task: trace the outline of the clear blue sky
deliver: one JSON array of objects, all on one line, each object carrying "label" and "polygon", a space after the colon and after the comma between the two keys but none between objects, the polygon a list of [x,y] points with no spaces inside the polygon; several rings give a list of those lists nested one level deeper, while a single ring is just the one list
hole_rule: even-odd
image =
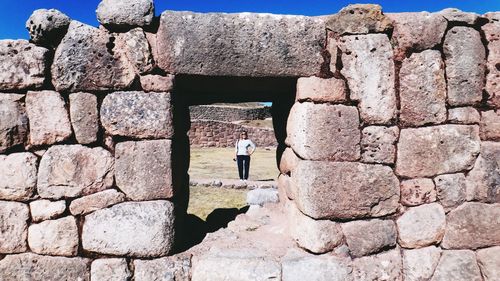
[{"label": "clear blue sky", "polygon": [[[323,15],[336,13],[341,8],[351,3],[376,3],[382,5],[384,12],[437,11],[449,7],[455,7],[465,11],[484,13],[488,11],[500,11],[500,0],[414,0],[410,1],[400,0],[375,0],[369,1],[359,0],[260,0],[155,0],[156,15],[165,10],[186,10],[198,12],[262,12],[282,14]],[[0,38],[28,38],[28,34],[24,24],[33,10],[41,8],[57,8],[74,19],[96,26],[97,22],[95,14],[95,10],[100,0],[0,0]]]}]

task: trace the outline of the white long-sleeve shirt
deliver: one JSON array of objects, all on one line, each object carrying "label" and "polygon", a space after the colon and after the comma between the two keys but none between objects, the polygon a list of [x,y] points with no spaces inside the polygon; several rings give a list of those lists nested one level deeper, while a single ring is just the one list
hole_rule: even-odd
[{"label": "white long-sleeve shirt", "polygon": [[236,155],[250,155],[249,150],[250,147],[252,152],[256,149],[256,146],[251,140],[247,139],[241,139],[237,141],[235,145],[236,151]]}]

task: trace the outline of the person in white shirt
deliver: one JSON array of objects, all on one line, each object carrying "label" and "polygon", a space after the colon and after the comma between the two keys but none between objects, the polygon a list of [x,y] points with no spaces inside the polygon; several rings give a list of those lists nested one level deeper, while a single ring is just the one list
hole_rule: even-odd
[{"label": "person in white shirt", "polygon": [[239,176],[240,180],[247,180],[249,176],[250,160],[250,156],[255,152],[256,146],[249,138],[248,140],[248,135],[246,131],[242,131],[240,134],[240,137],[236,143],[235,148],[235,152],[236,156],[233,160],[237,161]]}]

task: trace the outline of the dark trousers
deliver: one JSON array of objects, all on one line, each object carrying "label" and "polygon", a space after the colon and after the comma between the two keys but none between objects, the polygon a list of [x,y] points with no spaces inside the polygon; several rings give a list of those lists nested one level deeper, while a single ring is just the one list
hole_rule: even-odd
[{"label": "dark trousers", "polygon": [[250,160],[250,156],[244,155],[237,155],[237,167],[238,165],[239,178],[242,179],[247,180],[249,175]]}]

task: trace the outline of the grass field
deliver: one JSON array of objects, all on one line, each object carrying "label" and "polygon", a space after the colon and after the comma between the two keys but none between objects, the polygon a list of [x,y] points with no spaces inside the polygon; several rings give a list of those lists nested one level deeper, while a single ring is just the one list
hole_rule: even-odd
[{"label": "grass field", "polygon": [[193,214],[206,221],[207,216],[215,209],[220,208],[235,208],[239,209],[246,206],[246,196],[247,190],[230,189],[222,188],[191,186],[190,189],[190,200],[188,210],[188,214]]}]

